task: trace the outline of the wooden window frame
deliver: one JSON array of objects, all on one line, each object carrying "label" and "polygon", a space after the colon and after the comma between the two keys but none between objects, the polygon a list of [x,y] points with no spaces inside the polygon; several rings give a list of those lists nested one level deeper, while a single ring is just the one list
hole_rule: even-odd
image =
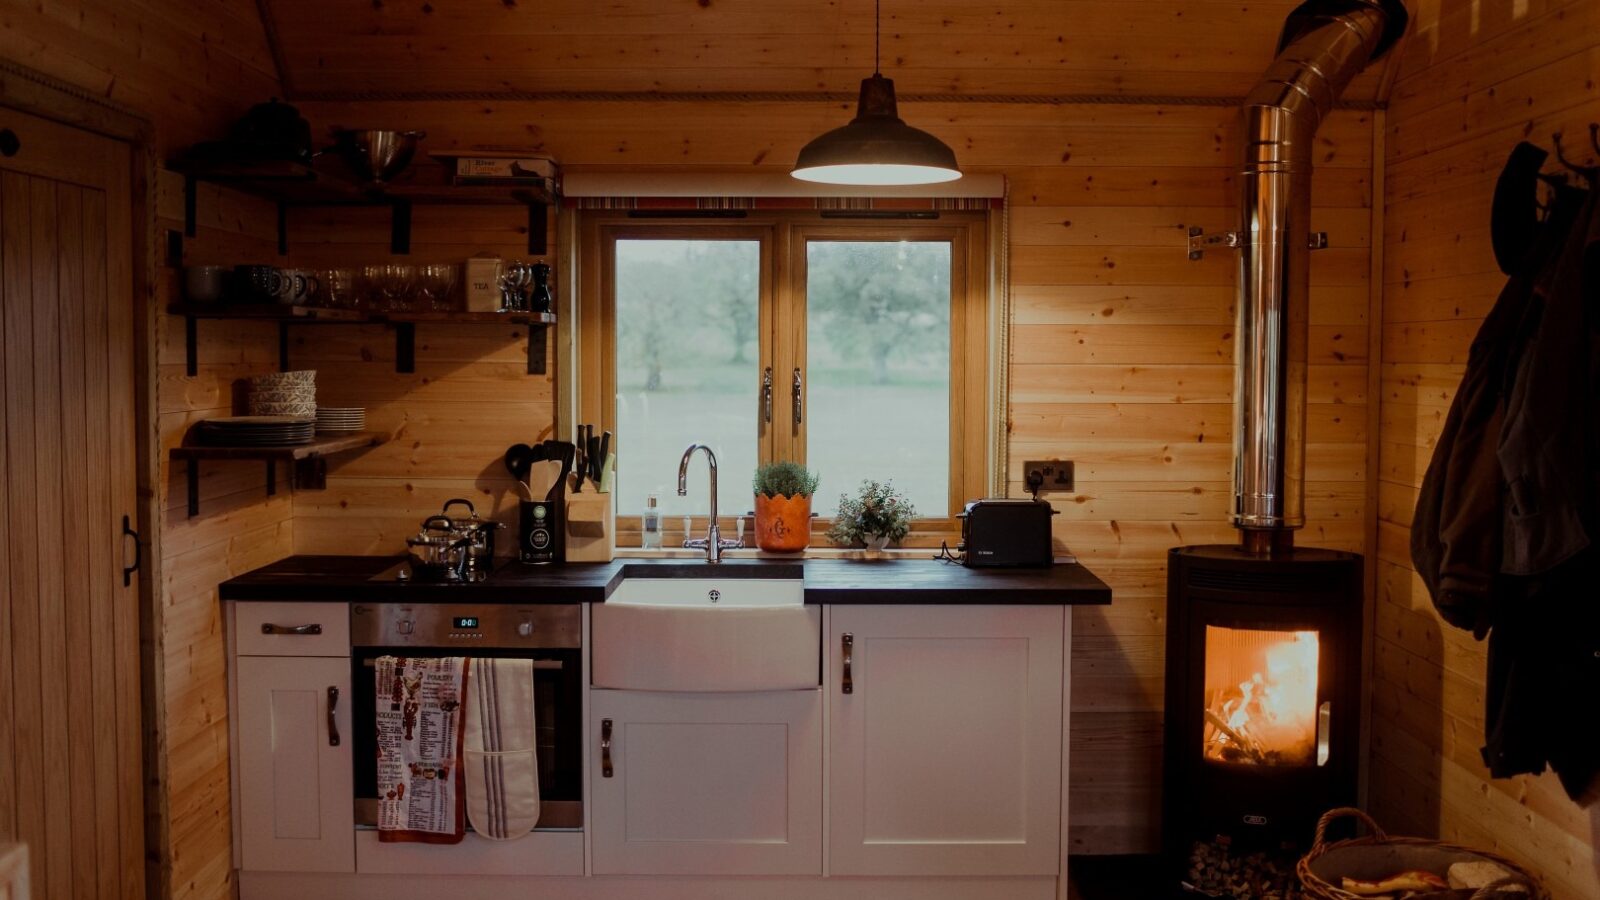
[{"label": "wooden window frame", "polygon": [[[740,218],[635,218],[625,212],[581,211],[576,229],[579,274],[577,340],[577,421],[596,423],[613,432],[619,456],[627,440],[616,428],[616,376],[615,245],[617,240],[693,238],[760,241],[759,354],[749,391],[751,413],[758,425],[758,458],[805,460],[806,416],[797,427],[793,422],[789,374],[796,366],[806,372],[806,267],[808,242],[819,240],[943,240],[951,243],[950,473],[948,507],[939,514],[918,517],[905,546],[934,546],[960,532],[956,514],[967,500],[987,495],[992,479],[989,469],[990,329],[990,215],[983,211],[942,211],[934,219],[824,218],[818,210],[799,211],[751,211]],[[813,544],[822,544],[821,534],[831,523],[829,498],[851,491],[854,486],[833,486],[818,495]],[[770,425],[760,416],[760,373],[769,365],[774,370],[774,410]],[[618,510],[618,547],[637,546],[638,512]],[[727,535],[740,510],[721,518]],[[803,386],[801,401],[809,408]]]}]

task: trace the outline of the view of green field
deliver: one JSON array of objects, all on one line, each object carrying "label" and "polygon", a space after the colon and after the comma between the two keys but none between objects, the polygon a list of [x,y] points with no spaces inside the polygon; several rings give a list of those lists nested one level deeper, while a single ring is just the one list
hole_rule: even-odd
[{"label": "view of green field", "polygon": [[[638,514],[650,493],[659,494],[666,515],[706,513],[706,465],[699,459],[691,466],[688,497],[675,497],[677,463],[684,449],[695,442],[711,445],[719,460],[719,506],[726,515],[751,509],[750,477],[756,465],[761,365],[759,358],[759,244],[751,240],[624,240],[617,243],[618,436],[617,508],[620,515]],[[808,254],[806,402],[807,465],[822,476],[815,510],[831,515],[840,493],[853,492],[862,479],[890,480],[926,515],[943,515],[948,505],[950,308],[950,248],[946,242],[812,242]],[[781,402],[788,396],[791,373],[775,374],[775,392]],[[777,404],[777,415],[787,415],[787,401]]]}]

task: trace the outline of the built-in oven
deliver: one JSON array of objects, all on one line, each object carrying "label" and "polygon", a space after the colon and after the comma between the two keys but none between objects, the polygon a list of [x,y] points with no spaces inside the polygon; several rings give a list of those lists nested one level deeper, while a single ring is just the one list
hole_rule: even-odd
[{"label": "built-in oven", "polygon": [[375,660],[386,655],[406,657],[503,657],[531,659],[533,665],[540,814],[537,830],[582,828],[582,612],[579,604],[520,605],[512,604],[374,603],[351,606],[352,719],[356,824],[375,827],[377,820],[375,693]]}]

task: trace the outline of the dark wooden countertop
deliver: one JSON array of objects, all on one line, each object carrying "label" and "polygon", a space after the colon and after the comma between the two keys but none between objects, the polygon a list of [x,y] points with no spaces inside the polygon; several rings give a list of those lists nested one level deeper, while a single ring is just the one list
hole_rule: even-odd
[{"label": "dark wooden countertop", "polygon": [[513,602],[518,603],[603,602],[625,577],[678,578],[804,578],[806,604],[1006,604],[1101,605],[1111,603],[1110,587],[1078,563],[1035,569],[974,569],[930,559],[898,558],[875,560],[833,559],[779,560],[757,559],[728,560],[715,568],[682,559],[619,559],[609,563],[526,566],[511,561],[502,565],[484,582],[465,584],[401,583],[388,574],[401,560],[396,556],[293,556],[221,583],[219,593],[222,600],[389,602]]}]

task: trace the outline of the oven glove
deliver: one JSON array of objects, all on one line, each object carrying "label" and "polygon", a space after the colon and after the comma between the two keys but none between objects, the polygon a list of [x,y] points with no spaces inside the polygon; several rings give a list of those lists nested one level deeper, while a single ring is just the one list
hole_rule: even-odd
[{"label": "oven glove", "polygon": [[532,660],[476,658],[470,669],[471,682],[467,694],[464,758],[467,819],[480,838],[498,841],[517,839],[531,832],[539,818],[540,808],[534,710],[534,676]]}]

